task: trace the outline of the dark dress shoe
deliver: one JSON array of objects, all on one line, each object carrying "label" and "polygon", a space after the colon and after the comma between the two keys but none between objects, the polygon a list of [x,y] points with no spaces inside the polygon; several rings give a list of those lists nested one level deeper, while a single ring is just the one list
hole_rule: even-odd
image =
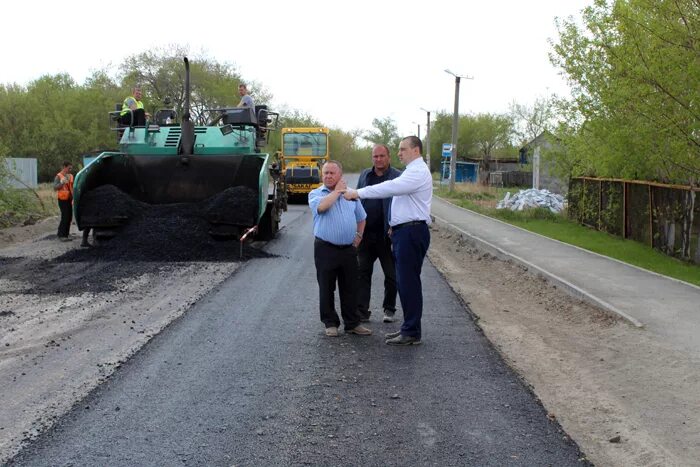
[{"label": "dark dress shoe", "polygon": [[410,345],[420,345],[422,341],[418,338],[411,336],[399,335],[399,336],[386,340],[385,343],[389,345],[405,346]]},{"label": "dark dress shoe", "polygon": [[395,338],[400,336],[401,335],[401,331],[400,330],[395,332],[385,334],[384,338],[387,340]]}]

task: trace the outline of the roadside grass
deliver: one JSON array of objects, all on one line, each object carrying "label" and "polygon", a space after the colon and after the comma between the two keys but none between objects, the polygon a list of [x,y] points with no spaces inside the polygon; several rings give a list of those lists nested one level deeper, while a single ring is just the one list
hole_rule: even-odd
[{"label": "roadside grass", "polygon": [[446,186],[436,188],[435,195],[452,202],[457,205],[484,215],[489,216],[538,234],[640,267],[660,274],[685,281],[700,286],[700,265],[695,265],[678,260],[640,243],[618,237],[586,227],[568,219],[565,212],[556,214],[544,208],[517,212],[506,209],[498,210],[496,205],[508,191],[517,193],[518,188],[500,188],[486,187],[473,184],[460,184],[451,194]]},{"label": "roadside grass", "polygon": [[58,215],[59,212],[52,187],[51,183],[46,183],[33,190],[28,189],[0,188],[0,228],[9,227],[19,225],[27,225],[35,223],[39,220],[51,216]]}]

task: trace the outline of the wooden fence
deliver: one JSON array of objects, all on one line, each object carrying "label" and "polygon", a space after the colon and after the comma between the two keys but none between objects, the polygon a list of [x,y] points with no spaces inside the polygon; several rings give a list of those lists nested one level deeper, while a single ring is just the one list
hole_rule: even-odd
[{"label": "wooden fence", "polygon": [[629,180],[580,177],[571,179],[568,196],[568,209],[569,217],[585,225],[628,239],[644,243],[669,255],[700,264],[700,200],[698,195],[700,188],[696,187]]}]

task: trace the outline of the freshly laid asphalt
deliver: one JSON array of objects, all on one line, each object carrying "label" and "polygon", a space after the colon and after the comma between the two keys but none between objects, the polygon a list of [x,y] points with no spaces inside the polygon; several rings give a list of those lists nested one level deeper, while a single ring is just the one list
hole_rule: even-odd
[{"label": "freshly laid asphalt", "polygon": [[399,325],[379,323],[376,305],[380,302],[382,275],[378,269],[373,284],[373,336],[326,338],[318,316],[318,303],[312,249],[311,216],[306,206],[292,206],[279,237],[267,245],[267,251],[280,256],[253,259],[154,339],[89,396],[80,402],[49,431],[11,460],[10,465],[204,465],[241,466],[304,465],[423,466],[587,465],[577,447],[561,430],[518,376],[506,365],[474,323],[468,309],[429,262],[423,266],[423,287],[426,306],[423,321],[423,346],[393,347],[384,344],[383,333],[394,331]]},{"label": "freshly laid asphalt", "polygon": [[700,287],[653,273],[594,253],[541,236],[502,222],[456,206],[438,198],[433,198],[432,213],[439,222],[449,224],[477,242],[480,248],[487,250],[502,258],[510,258],[528,267],[531,271],[541,274],[571,293],[621,316],[634,325],[654,334],[666,342],[685,352],[700,356]]}]

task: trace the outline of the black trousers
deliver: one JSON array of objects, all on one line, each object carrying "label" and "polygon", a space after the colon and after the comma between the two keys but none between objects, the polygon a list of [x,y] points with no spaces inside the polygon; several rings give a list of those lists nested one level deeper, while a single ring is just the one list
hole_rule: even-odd
[{"label": "black trousers", "polygon": [[383,235],[377,239],[367,236],[366,232],[365,239],[359,244],[358,255],[359,278],[358,289],[358,310],[363,319],[369,318],[370,314],[369,308],[370,302],[372,276],[375,262],[378,258],[384,274],[384,290],[383,309],[395,312],[397,295],[396,274],[395,264],[391,248],[391,242],[389,238]]},{"label": "black trousers", "polygon": [[60,222],[58,227],[57,236],[60,237],[68,237],[70,228],[70,225],[72,221],[72,200],[58,200],[58,205],[60,210],[61,216]]},{"label": "black trousers", "polygon": [[[145,126],[146,117],[145,116],[145,109],[138,109],[133,112],[134,121],[133,126]],[[121,124],[129,126],[131,125],[131,113],[129,112],[122,116],[121,116],[119,120]]]},{"label": "black trousers", "polygon": [[337,282],[339,294],[342,319],[346,330],[352,329],[360,324],[360,317],[357,310],[356,294],[358,269],[357,262],[357,250],[351,246],[335,246],[317,238],[314,243],[314,257],[319,288],[319,298],[320,318],[326,327],[339,327],[340,321],[335,306],[335,291]]}]

